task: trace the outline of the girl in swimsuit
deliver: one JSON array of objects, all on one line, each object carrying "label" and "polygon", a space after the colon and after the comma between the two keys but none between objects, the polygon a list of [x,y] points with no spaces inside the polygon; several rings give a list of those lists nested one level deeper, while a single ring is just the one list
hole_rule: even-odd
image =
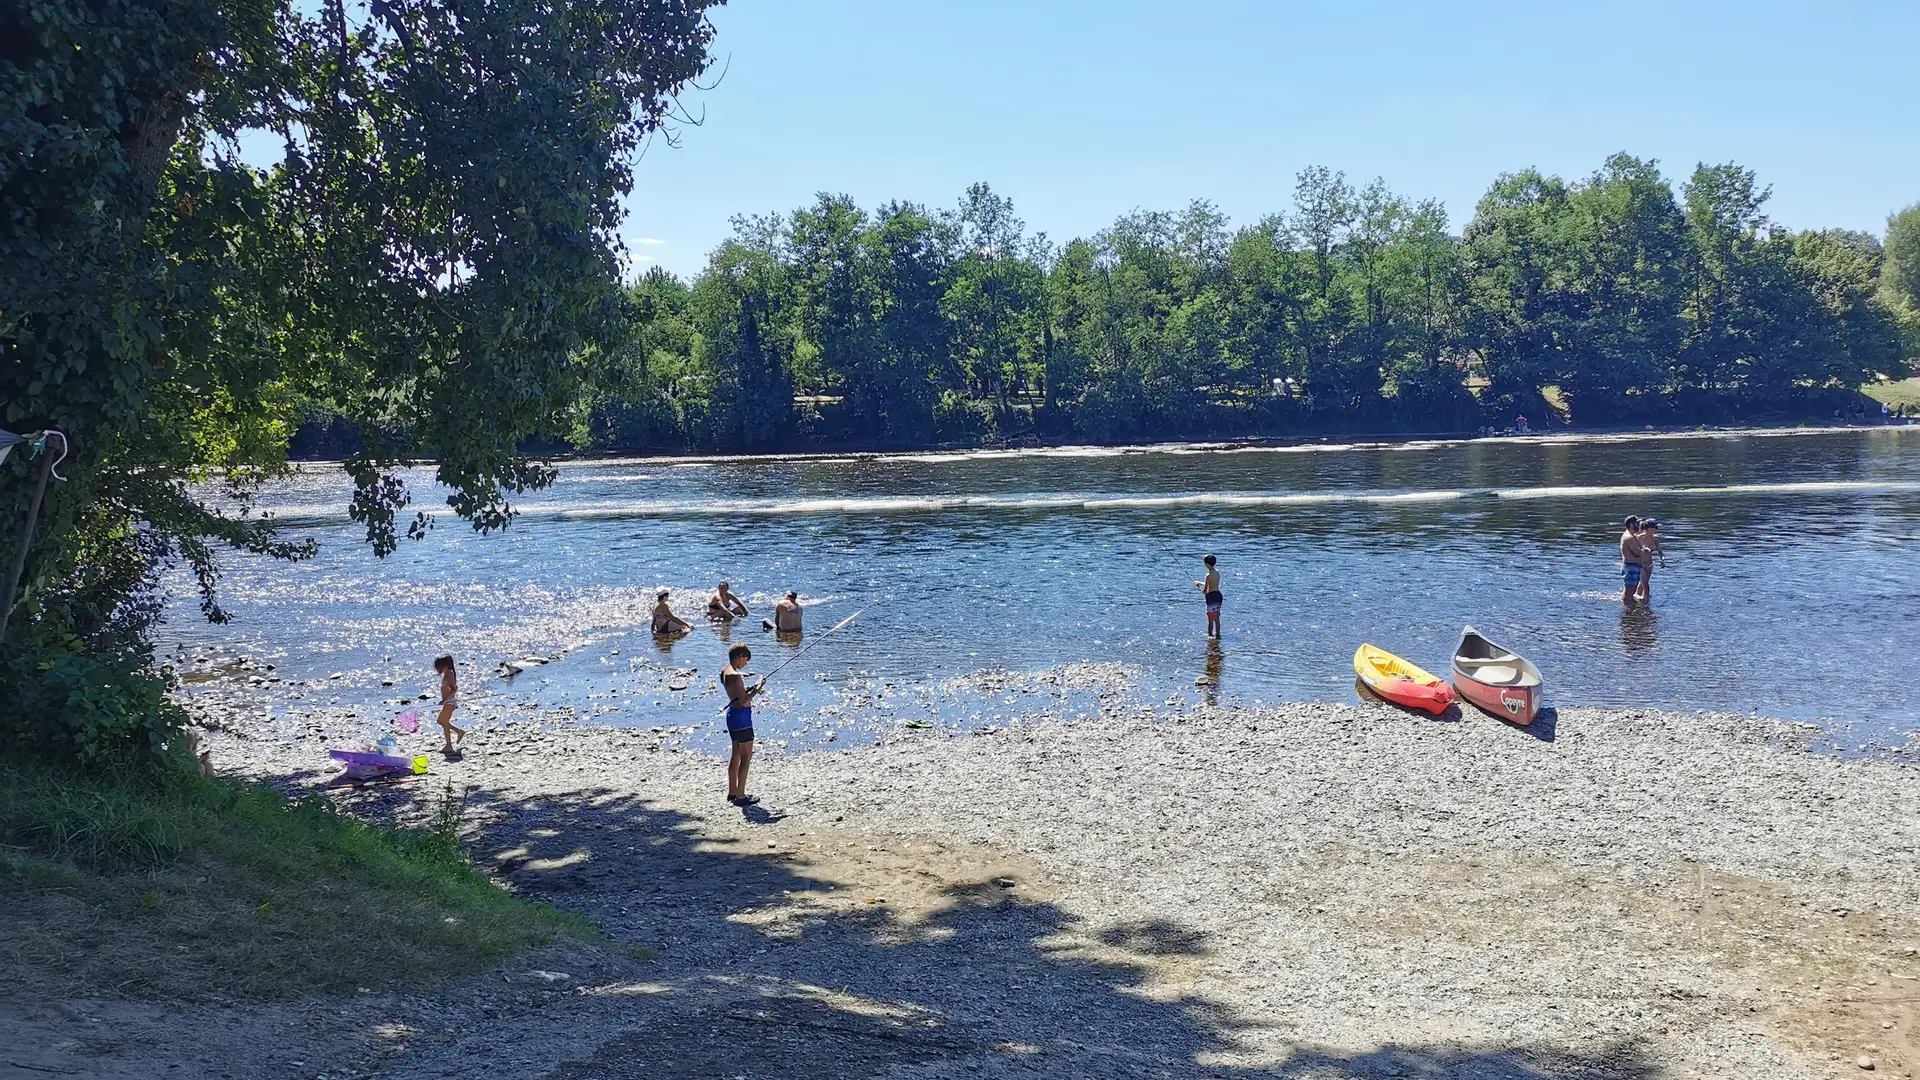
[{"label": "girl in swimsuit", "polygon": [[466,731],[452,724],[451,717],[458,704],[458,691],[454,660],[450,655],[442,655],[434,660],[433,667],[441,676],[441,699],[437,720],[443,731],[444,743],[443,752],[451,757],[455,752],[455,739],[464,739]]}]

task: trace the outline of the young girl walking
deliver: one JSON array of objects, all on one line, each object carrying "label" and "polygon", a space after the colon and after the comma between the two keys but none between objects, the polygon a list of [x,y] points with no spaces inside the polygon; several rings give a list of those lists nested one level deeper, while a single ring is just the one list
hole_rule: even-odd
[{"label": "young girl walking", "polygon": [[442,655],[433,661],[434,670],[441,675],[440,704],[437,720],[443,731],[444,743],[443,752],[450,757],[456,754],[455,739],[464,739],[466,731],[454,725],[451,721],[452,714],[458,705],[458,687],[454,661],[451,655]]}]

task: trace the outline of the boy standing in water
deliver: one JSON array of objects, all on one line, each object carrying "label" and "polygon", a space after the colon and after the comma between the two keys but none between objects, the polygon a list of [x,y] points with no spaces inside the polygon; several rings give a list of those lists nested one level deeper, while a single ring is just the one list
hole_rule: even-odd
[{"label": "boy standing in water", "polygon": [[456,753],[455,739],[464,739],[466,732],[452,724],[451,717],[458,704],[457,697],[458,691],[454,660],[450,655],[442,655],[433,661],[434,670],[441,675],[440,704],[437,720],[443,731],[444,743],[443,752],[450,757]]},{"label": "boy standing in water", "polygon": [[1204,591],[1207,616],[1207,635],[1211,638],[1218,638],[1220,634],[1220,616],[1224,598],[1220,588],[1220,576],[1217,570],[1217,561],[1215,555],[1209,554],[1202,559],[1207,571],[1204,579],[1194,583]]},{"label": "boy standing in water", "polygon": [[744,682],[747,674],[745,667],[751,660],[751,650],[743,642],[729,648],[727,662],[721,673],[721,684],[728,698],[726,724],[731,744],[731,754],[728,767],[728,802],[743,807],[759,803],[758,798],[747,793],[746,786],[755,735],[753,726],[752,701],[764,691],[765,679],[750,687]]}]

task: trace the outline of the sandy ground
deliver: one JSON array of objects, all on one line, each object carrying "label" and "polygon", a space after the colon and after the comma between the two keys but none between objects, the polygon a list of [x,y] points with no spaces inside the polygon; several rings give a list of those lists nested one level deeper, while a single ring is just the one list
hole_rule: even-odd
[{"label": "sandy ground", "polygon": [[[0,1077],[750,1078],[1145,1077],[1788,1077],[1911,1076],[1920,1063],[1920,816],[1920,774],[1898,755],[1853,761],[1811,751],[1798,728],[1739,718],[1570,709],[1521,731],[1475,713],[1447,724],[1380,708],[1305,705],[1015,726],[990,736],[904,731],[877,748],[761,757],[753,785],[766,801],[744,813],[724,803],[721,764],[642,731],[513,725],[476,734],[464,759],[434,767],[466,791],[475,857],[519,891],[591,915],[618,939],[658,950],[650,965],[587,948],[525,959],[482,978],[408,997],[377,993],[276,1005],[9,1001],[0,1006]],[[368,815],[406,819],[437,792],[438,778],[340,797]],[[245,769],[285,778],[302,759],[282,746],[254,748]]]}]

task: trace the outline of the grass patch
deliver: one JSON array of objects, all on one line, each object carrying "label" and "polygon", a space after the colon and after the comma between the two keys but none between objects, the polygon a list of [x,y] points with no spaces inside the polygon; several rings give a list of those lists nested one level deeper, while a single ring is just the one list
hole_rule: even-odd
[{"label": "grass patch", "polygon": [[1883,383],[1869,383],[1861,387],[1862,393],[1890,407],[1903,406],[1910,410],[1920,408],[1920,377]]},{"label": "grass patch", "polygon": [[386,830],[338,813],[323,799],[290,800],[268,787],[189,776],[113,776],[0,760],[0,957],[12,990],[53,995],[276,998],[425,982],[475,972],[517,953],[568,939],[601,944],[605,938],[584,918],[521,899],[476,872],[460,846],[461,808],[449,789],[426,830]]}]

